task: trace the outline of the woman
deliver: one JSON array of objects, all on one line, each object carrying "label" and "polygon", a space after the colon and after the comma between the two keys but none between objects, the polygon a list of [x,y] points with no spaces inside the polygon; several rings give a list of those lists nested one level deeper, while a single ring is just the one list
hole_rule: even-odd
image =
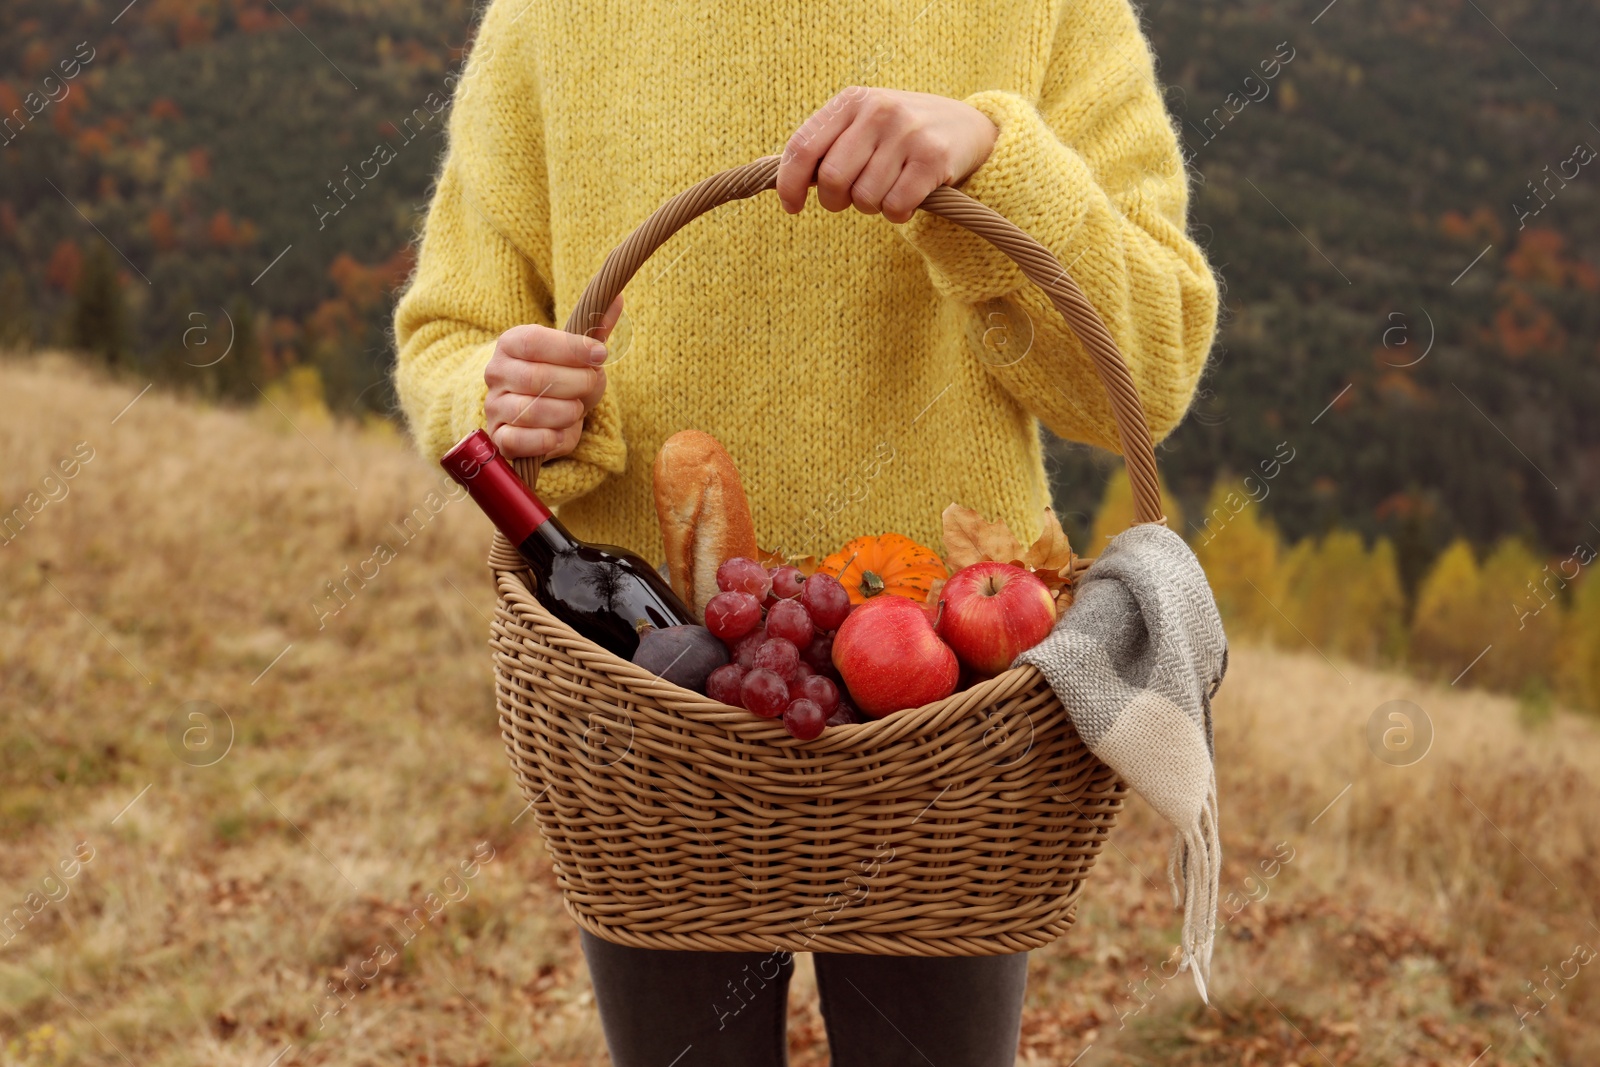
[{"label": "woman", "polygon": [[[1041,292],[984,239],[914,208],[938,184],[953,184],[1034,235],[1073,273],[1125,354],[1158,441],[1185,413],[1214,337],[1219,288],[1203,254],[1186,234],[1187,176],[1130,0],[887,0],[879,5],[690,0],[557,6],[526,0],[493,0],[455,96],[448,147],[426,221],[416,272],[396,311],[397,389],[419,446],[432,458],[481,425],[509,457],[544,455],[539,491],[576,535],[662,557],[650,486],[651,459],[666,436],[691,426],[715,434],[739,465],[763,546],[822,554],[856,535],[893,530],[938,545],[940,510],[957,500],[1033,539],[1050,499],[1037,428],[1116,450],[1112,413],[1086,353]],[[789,955],[686,953],[624,948],[581,935],[607,1040],[616,1065],[782,1064]],[[816,954],[816,973],[834,1064],[1012,1065],[1016,1054],[1027,954],[950,960]],[[776,194],[722,206],[673,235],[628,285],[628,340],[616,334],[621,297],[587,338],[557,329],[608,252],[668,197],[726,167],[782,152]],[[802,211],[812,183],[823,211]]]}]

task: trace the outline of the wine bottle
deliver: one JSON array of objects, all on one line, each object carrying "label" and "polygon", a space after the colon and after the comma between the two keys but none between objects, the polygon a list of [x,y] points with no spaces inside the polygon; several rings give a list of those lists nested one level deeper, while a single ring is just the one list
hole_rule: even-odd
[{"label": "wine bottle", "polygon": [[441,466],[462,486],[527,561],[535,578],[534,595],[547,610],[585,637],[622,658],[631,660],[644,629],[695,623],[693,615],[653,566],[625,548],[584,542],[574,537],[517,475],[486,433],[480,429],[468,435],[441,458]]}]

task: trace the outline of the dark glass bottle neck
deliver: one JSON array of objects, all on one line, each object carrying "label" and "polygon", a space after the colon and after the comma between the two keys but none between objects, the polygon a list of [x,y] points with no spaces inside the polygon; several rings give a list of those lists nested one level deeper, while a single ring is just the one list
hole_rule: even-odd
[{"label": "dark glass bottle neck", "polygon": [[441,464],[468,493],[509,541],[520,544],[534,528],[552,519],[550,511],[515,471],[481,428],[468,435],[441,459]]},{"label": "dark glass bottle neck", "polygon": [[556,557],[574,551],[580,544],[556,517],[551,515],[532,530],[518,547],[521,554],[532,563],[539,572],[547,574]]}]

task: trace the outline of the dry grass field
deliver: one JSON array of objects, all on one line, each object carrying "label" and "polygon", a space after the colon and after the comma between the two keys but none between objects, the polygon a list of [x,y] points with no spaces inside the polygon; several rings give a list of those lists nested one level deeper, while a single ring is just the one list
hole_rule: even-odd
[{"label": "dry grass field", "polygon": [[[440,479],[393,431],[337,425],[301,408],[216,409],[89,373],[61,358],[0,361],[0,506],[43,503],[0,543],[0,1032],[0,1064],[134,1065],[603,1064],[607,1061],[576,938],[499,746],[487,653],[489,523],[465,501],[427,508]],[[1033,956],[1020,1065],[1592,1065],[1600,1062],[1600,737],[1594,720],[1563,712],[1537,729],[1520,725],[1512,701],[1324,660],[1316,651],[1238,647],[1216,707],[1228,897],[1208,1009],[1187,980],[1161,977],[1178,925],[1164,886],[1165,827],[1135,799],[1096,871],[1074,932]],[[1411,767],[1382,764],[1366,747],[1367,718],[1392,698],[1423,706],[1437,731],[1430,752]],[[791,998],[792,1063],[826,1064],[825,1042],[804,957]],[[383,966],[371,961],[408,915],[450,895]],[[344,1004],[325,994],[350,968],[372,978]],[[344,604],[327,596],[348,569],[374,575]],[[387,563],[371,562],[380,541],[395,549]]]}]

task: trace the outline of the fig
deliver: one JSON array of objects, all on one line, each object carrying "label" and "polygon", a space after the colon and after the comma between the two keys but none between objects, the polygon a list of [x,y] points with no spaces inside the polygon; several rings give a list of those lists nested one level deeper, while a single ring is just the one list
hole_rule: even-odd
[{"label": "fig", "polygon": [[713,671],[729,662],[727,647],[703,625],[684,624],[645,631],[631,661],[681,687],[704,693],[707,680]]}]

